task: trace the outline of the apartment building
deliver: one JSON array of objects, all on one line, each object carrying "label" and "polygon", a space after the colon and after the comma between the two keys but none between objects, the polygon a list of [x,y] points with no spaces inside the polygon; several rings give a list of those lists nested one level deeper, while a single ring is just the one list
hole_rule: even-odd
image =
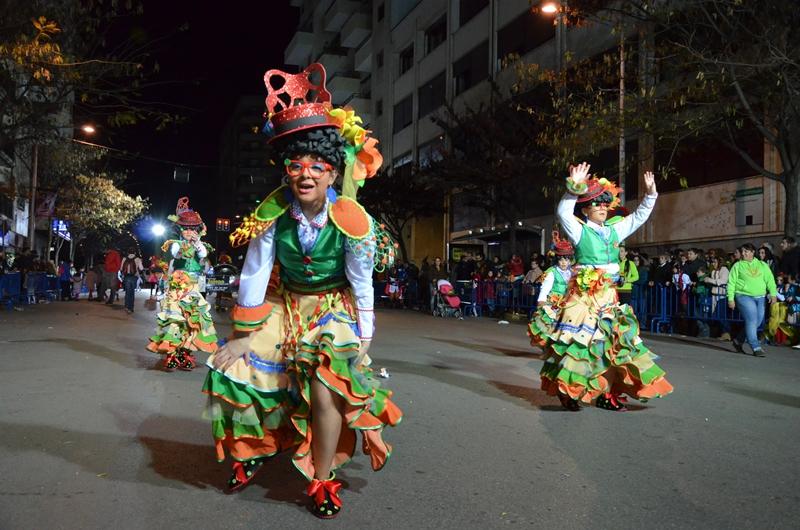
[{"label": "apartment building", "polygon": [[232,206],[221,215],[232,216],[234,220],[250,213],[259,202],[271,191],[279,186],[282,174],[276,167],[270,164],[270,150],[260,129],[263,124],[261,117],[264,111],[264,96],[249,95],[240,97],[220,136],[220,175],[218,181],[218,194],[221,204]]},{"label": "apartment building", "polygon": [[[566,28],[562,46],[557,46],[555,21],[533,8],[528,0],[295,0],[290,3],[301,10],[299,27],[285,51],[285,63],[301,68],[314,61],[323,63],[328,73],[328,86],[335,104],[352,104],[381,141],[380,147],[394,178],[403,178],[414,163],[425,164],[447,140],[432,119],[447,101],[456,109],[478,106],[492,97],[490,79],[506,91],[515,80],[513,72],[502,68],[502,59],[512,52],[545,68],[556,68],[568,52],[576,61],[615,48],[618,37],[607,27],[600,25]],[[718,146],[698,146],[698,154],[687,157],[682,170],[692,175],[690,191],[672,182],[663,185],[659,204],[649,225],[635,235],[631,243],[654,248],[709,241],[726,247],[745,239],[779,237],[782,227],[783,192],[778,183],[758,177]],[[515,229],[516,248],[524,254],[541,246],[554,223],[552,203],[546,208],[535,196],[540,188],[537,181],[546,177],[539,168],[531,168],[530,183],[520,183],[520,193],[530,195],[533,208],[511,226],[501,225],[483,210],[461,202],[456,189],[448,199],[448,214],[438,219],[417,219],[405,235],[412,260],[435,255],[457,256],[461,250],[482,250],[488,255],[509,256],[508,230]],[[627,207],[634,208],[639,199],[641,174],[658,162],[644,144],[630,138],[628,150],[639,155],[640,167],[634,167],[625,180]],[[616,158],[612,146],[594,162]],[[773,164],[775,156],[761,146],[755,146]]]}]

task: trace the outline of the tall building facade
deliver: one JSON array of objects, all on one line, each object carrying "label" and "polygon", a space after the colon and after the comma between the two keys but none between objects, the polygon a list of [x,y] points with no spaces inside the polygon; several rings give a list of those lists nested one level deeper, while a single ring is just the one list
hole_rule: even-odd
[{"label": "tall building facade", "polygon": [[220,140],[220,177],[218,181],[219,204],[225,204],[226,210],[218,212],[221,217],[232,218],[233,224],[237,224],[236,220],[250,213],[265,196],[279,185],[282,174],[270,161],[270,151],[264,135],[260,131],[263,121],[261,117],[264,111],[264,97],[260,95],[250,95],[240,97],[230,117],[223,128]]},{"label": "tall building facade", "polygon": [[[600,24],[566,28],[562,46],[557,46],[555,22],[525,0],[295,0],[290,3],[301,10],[300,25],[285,51],[285,63],[302,68],[312,62],[322,62],[328,73],[328,86],[335,104],[352,104],[378,139],[393,178],[403,178],[415,163],[423,166],[448,141],[432,118],[449,102],[456,110],[476,107],[492,98],[492,82],[506,92],[515,81],[515,72],[503,68],[503,58],[513,53],[544,68],[556,69],[568,52],[574,62],[615,48],[619,39],[609,27]],[[719,146],[699,145],[697,156],[687,155],[680,170],[692,175],[690,190],[681,189],[676,179],[661,186],[661,196],[652,221],[634,236],[631,243],[654,249],[692,243],[731,247],[745,238],[776,239],[782,231],[783,193],[780,184],[757,176]],[[416,220],[405,235],[412,260],[447,254],[451,257],[466,249],[508,258],[507,226],[501,226],[483,209],[463,203],[454,188],[448,198],[448,214],[437,218]],[[546,178],[543,168],[531,168],[530,183],[520,183],[520,194],[529,194],[534,206],[514,223],[524,236],[515,246],[523,254],[542,247],[554,223],[553,201],[545,208],[536,197],[539,179]],[[627,207],[634,208],[641,196],[641,174],[659,164],[650,149],[633,137],[626,148],[641,160],[625,177]],[[616,147],[611,146],[592,163],[615,163]],[[774,168],[774,155],[766,147],[757,144],[754,149]]]}]

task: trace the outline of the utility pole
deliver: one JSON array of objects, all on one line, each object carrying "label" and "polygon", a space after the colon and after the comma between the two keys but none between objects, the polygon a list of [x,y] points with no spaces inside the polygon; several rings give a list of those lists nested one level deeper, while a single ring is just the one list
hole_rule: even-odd
[{"label": "utility pole", "polygon": [[36,223],[35,214],[36,191],[38,183],[38,144],[34,142],[32,149],[32,156],[31,177],[28,212],[29,213],[28,224],[28,234],[29,250],[35,250],[35,227]]},{"label": "utility pole", "polygon": [[618,175],[618,185],[622,191],[620,194],[621,205],[624,206],[625,198],[625,182],[626,150],[625,134],[624,115],[625,89],[625,34],[623,22],[620,20],[619,33],[619,112],[620,128],[619,132]]}]

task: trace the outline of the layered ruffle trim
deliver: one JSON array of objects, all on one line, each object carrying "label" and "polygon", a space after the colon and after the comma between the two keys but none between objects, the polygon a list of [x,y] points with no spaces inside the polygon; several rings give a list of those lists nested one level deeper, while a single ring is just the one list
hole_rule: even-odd
[{"label": "layered ruffle trim", "polygon": [[163,301],[162,310],[157,316],[157,329],[155,334],[151,336],[147,349],[153,352],[163,354],[170,354],[179,349],[212,353],[217,350],[217,337],[210,311],[210,306],[198,292],[192,292],[180,300],[169,300],[165,305]]},{"label": "layered ruffle trim", "polygon": [[552,306],[545,306],[535,313],[529,325],[529,334],[532,344],[543,348],[546,358],[541,373],[542,389],[553,395],[559,392],[587,403],[604,393],[626,394],[640,400],[662,397],[672,392],[673,386],[665,379],[665,373],[655,362],[656,356],[644,346],[639,336],[639,323],[628,305],[613,304],[604,306],[595,323],[569,323],[571,329],[591,328],[591,332],[584,335],[591,337],[587,344],[578,341],[579,335],[566,330],[559,317],[563,318],[564,312],[558,313]]},{"label": "layered ruffle trim", "polygon": [[391,391],[382,388],[368,367],[356,366],[359,342],[351,327],[346,323],[331,318],[322,326],[308,331],[299,342],[294,362],[287,362],[286,381],[289,387],[271,392],[259,391],[249,385],[231,380],[222,373],[210,370],[203,391],[210,396],[209,414],[212,422],[218,459],[223,460],[228,452],[236,461],[269,455],[294,447],[293,464],[309,481],[315,476],[311,451],[311,385],[314,377],[344,400],[344,422],[332,468],[336,469],[347,463],[355,452],[358,431],[362,433],[364,453],[369,455],[373,470],[380,470],[391,456],[392,447],[382,439],[383,427],[400,424],[402,412],[391,400]]}]

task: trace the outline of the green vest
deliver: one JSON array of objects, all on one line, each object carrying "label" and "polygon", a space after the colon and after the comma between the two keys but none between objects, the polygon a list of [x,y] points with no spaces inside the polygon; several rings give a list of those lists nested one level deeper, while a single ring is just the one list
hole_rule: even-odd
[{"label": "green vest", "polygon": [[200,274],[204,269],[197,257],[195,252],[191,257],[174,258],[173,263],[173,270],[181,270],[189,273]]},{"label": "green vest", "polygon": [[553,285],[551,290],[551,294],[556,294],[562,296],[567,292],[568,288],[568,284],[564,279],[561,273],[557,269],[559,268],[554,266],[549,268],[544,272],[553,275],[554,279]]},{"label": "green vest", "polygon": [[308,255],[305,254],[300,243],[297,231],[297,222],[287,211],[277,219],[275,233],[276,254],[279,262],[281,279],[288,290],[300,293],[315,293],[348,285],[348,281],[345,275],[345,237],[330,219],[321,230],[313,247]]},{"label": "green vest", "polygon": [[605,265],[619,262],[619,238],[613,227],[609,226],[610,230],[609,239],[604,241],[603,237],[587,225],[583,223],[581,238],[575,249],[575,255],[577,264],[582,265]]}]

